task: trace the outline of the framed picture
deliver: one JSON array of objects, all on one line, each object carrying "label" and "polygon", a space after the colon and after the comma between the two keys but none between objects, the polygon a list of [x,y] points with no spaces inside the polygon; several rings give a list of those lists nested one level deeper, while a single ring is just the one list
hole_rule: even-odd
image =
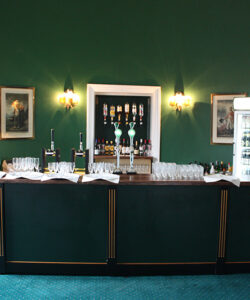
[{"label": "framed picture", "polygon": [[34,106],[35,88],[0,87],[0,91],[1,125],[1,139],[13,139],[34,138]]},{"label": "framed picture", "polygon": [[233,99],[237,97],[246,97],[246,93],[242,94],[211,94],[211,144],[233,144],[234,126]]}]

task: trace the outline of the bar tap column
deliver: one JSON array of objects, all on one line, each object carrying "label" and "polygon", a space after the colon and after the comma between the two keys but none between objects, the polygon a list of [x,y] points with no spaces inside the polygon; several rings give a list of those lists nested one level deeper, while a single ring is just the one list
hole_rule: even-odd
[{"label": "bar tap column", "polygon": [[120,129],[119,128],[119,123],[117,122],[114,123],[115,128],[115,132],[114,132],[116,139],[115,138],[116,146],[116,150],[117,162],[117,166],[113,173],[116,174],[122,174],[122,172],[120,168],[120,150],[119,146],[120,142],[120,138],[122,134],[122,130]]},{"label": "bar tap column", "polygon": [[128,134],[130,138],[130,167],[128,171],[127,170],[127,174],[136,174],[136,172],[133,165],[134,163],[134,149],[133,140],[135,135],[135,131],[134,128],[135,124],[134,122],[130,122],[130,125],[129,123],[130,128],[128,132]]}]

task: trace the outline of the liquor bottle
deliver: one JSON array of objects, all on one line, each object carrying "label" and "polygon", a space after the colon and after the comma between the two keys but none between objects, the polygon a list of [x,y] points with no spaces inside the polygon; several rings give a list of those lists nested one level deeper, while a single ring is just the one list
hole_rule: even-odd
[{"label": "liquor bottle", "polygon": [[104,123],[106,126],[107,122],[108,110],[108,106],[105,102],[103,105],[103,111]]},{"label": "liquor bottle", "polygon": [[136,123],[137,108],[136,104],[134,102],[132,105],[132,112],[133,118],[133,122]]},{"label": "liquor bottle", "polygon": [[140,139],[139,151],[139,155],[142,156],[143,156],[144,152],[143,139]]},{"label": "liquor bottle", "polygon": [[122,149],[122,155],[125,155],[126,153],[126,142],[125,138],[123,138]]},{"label": "liquor bottle", "polygon": [[129,155],[130,153],[130,146],[129,139],[127,139],[126,150],[126,155]]},{"label": "liquor bottle", "polygon": [[220,164],[220,169],[221,170],[218,172],[222,174],[224,169],[224,165],[222,160]]},{"label": "liquor bottle", "polygon": [[139,155],[139,145],[137,139],[135,142],[134,155],[137,155],[135,156]]},{"label": "liquor bottle", "polygon": [[99,151],[99,155],[101,155],[101,142],[99,138],[98,139],[97,144]]},{"label": "liquor bottle", "polygon": [[210,175],[215,174],[215,170],[214,165],[213,163],[210,163],[210,167],[211,165],[209,173]]},{"label": "liquor bottle", "polygon": [[145,105],[141,104],[139,106],[139,113],[140,121],[140,125],[144,124],[143,123],[142,119],[144,115],[144,106]]},{"label": "liquor bottle", "polygon": [[114,148],[113,141],[110,141],[109,154],[110,155],[112,155],[113,157],[114,153]]},{"label": "liquor bottle", "polygon": [[232,170],[229,162],[227,168],[226,173],[227,175],[231,175],[233,173],[231,172]]},{"label": "liquor bottle", "polygon": [[105,155],[105,142],[104,138],[102,138],[101,149],[101,155]]},{"label": "liquor bottle", "polygon": [[109,144],[108,140],[106,140],[105,149],[105,155],[109,155]]},{"label": "liquor bottle", "polygon": [[219,173],[219,165],[217,160],[215,163],[215,173]]},{"label": "liquor bottle", "polygon": [[144,139],[143,150],[143,155],[146,156],[147,156],[147,141],[148,140]]},{"label": "liquor bottle", "polygon": [[148,141],[147,148],[147,156],[151,156],[152,154],[152,146],[150,138]]},{"label": "liquor bottle", "polygon": [[125,119],[125,124],[128,125],[128,124],[129,118],[128,120],[129,116],[130,107],[129,103],[127,103],[124,105]]},{"label": "liquor bottle", "polygon": [[94,155],[99,155],[100,154],[99,150],[98,141],[96,138],[94,149]]},{"label": "liquor bottle", "polygon": [[111,124],[114,124],[115,112],[115,107],[116,106],[112,105],[110,107],[110,114],[111,120]]},{"label": "liquor bottle", "polygon": [[122,105],[117,105],[117,111],[118,119],[118,123],[121,124],[122,109]]}]

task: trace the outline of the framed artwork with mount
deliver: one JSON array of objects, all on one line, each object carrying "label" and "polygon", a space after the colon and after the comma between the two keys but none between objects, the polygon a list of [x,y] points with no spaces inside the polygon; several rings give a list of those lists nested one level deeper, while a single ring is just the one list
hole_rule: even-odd
[{"label": "framed artwork with mount", "polygon": [[234,118],[233,103],[233,99],[237,97],[245,97],[248,95],[245,93],[241,93],[237,94],[211,94],[211,144],[233,144],[234,126]]},{"label": "framed artwork with mount", "polygon": [[35,92],[35,88],[31,87],[26,88],[18,87],[0,87],[0,97],[1,119],[1,128],[0,133],[1,139],[30,139],[34,138],[34,114]]}]

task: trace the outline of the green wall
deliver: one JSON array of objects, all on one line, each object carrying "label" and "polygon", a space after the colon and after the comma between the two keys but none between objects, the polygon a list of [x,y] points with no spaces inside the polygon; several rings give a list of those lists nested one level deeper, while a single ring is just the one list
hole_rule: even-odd
[{"label": "green wall", "polygon": [[[86,83],[161,85],[162,91],[161,160],[166,161],[187,162],[196,160],[201,161],[212,161],[217,160],[232,161],[232,146],[210,145],[210,93],[227,93],[250,92],[249,80],[250,76],[249,1],[245,0],[233,1],[169,1],[165,0],[103,1],[98,0],[86,1],[79,0],[12,1],[1,2],[0,30],[1,34],[0,61],[0,85],[15,86],[32,86],[36,88],[35,104],[35,140],[0,140],[0,159],[29,155],[34,156],[40,155],[41,146],[49,146],[49,129],[55,127],[55,138],[56,146],[62,148],[62,159],[69,160],[71,147],[78,147],[78,132],[85,131],[86,115]],[[195,102],[193,108],[178,114],[167,104],[169,97],[173,95],[175,86],[182,77],[186,94],[190,94]],[[63,91],[65,81],[68,76],[72,78],[75,91],[79,93],[81,101],[77,107],[68,112],[56,102],[56,94]]]}]

